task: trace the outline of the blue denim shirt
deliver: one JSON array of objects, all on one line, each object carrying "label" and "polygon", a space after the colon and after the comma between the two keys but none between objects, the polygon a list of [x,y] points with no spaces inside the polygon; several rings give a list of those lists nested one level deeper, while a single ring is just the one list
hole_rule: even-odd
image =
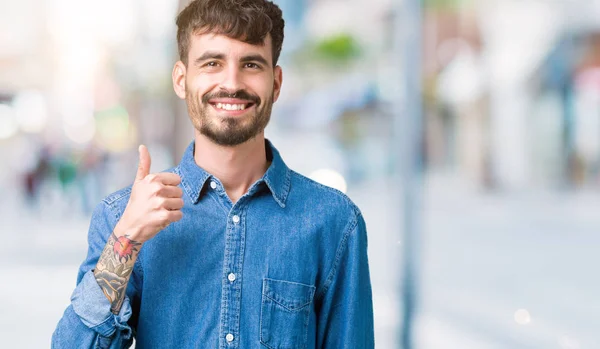
[{"label": "blue denim shirt", "polygon": [[109,236],[127,205],[131,188],[125,188],[106,197],[94,211],[89,230],[89,248],[87,256],[80,268],[71,301],[53,335],[52,348],[128,348],[135,337],[137,348],[262,348],[285,349],[316,348],[374,348],[372,298],[367,253],[367,235],[364,220],[359,210],[344,194],[315,182],[289,169],[270,142],[266,141],[267,154],[272,162],[266,173],[233,205],[219,180],[199,167],[194,160],[194,141],[187,149],[180,164],[169,171],[179,174],[184,195],[183,219],[168,226],[142,246],[128,285],[126,298],[119,314],[111,314],[109,303],[94,278],[93,270]]}]

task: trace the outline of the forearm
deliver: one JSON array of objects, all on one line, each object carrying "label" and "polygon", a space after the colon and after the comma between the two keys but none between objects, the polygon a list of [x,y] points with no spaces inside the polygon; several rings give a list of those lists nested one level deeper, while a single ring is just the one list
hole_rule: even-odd
[{"label": "forearm", "polygon": [[130,239],[128,235],[124,235],[117,233],[112,233],[107,242],[94,270],[94,275],[98,283],[104,294],[111,304],[111,312],[115,314],[119,313],[124,300],[127,287],[137,257],[142,244],[134,240]]}]

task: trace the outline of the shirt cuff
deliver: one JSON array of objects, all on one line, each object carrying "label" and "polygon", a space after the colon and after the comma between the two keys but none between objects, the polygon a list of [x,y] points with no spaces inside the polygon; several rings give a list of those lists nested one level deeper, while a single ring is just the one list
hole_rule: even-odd
[{"label": "shirt cuff", "polygon": [[110,311],[111,305],[98,284],[91,269],[84,276],[75,289],[71,297],[71,302],[75,312],[86,326],[105,337],[111,337],[117,329],[124,331],[124,337],[128,339],[131,334],[131,329],[127,323],[132,313],[131,305],[126,295],[119,314],[115,315]]}]

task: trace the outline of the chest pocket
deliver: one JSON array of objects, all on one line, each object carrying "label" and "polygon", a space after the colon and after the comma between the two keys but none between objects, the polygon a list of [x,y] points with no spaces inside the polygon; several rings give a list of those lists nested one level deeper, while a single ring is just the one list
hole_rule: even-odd
[{"label": "chest pocket", "polygon": [[274,349],[305,349],[307,345],[307,332],[311,306],[316,288],[313,286],[292,282],[270,279],[264,279],[263,283],[260,328],[260,341],[264,346]]}]

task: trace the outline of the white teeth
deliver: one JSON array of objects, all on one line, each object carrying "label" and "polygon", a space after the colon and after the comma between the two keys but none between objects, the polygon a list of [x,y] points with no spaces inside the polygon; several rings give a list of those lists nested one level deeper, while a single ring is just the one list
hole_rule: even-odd
[{"label": "white teeth", "polygon": [[247,107],[246,106],[245,104],[232,104],[216,103],[216,108],[231,111],[243,110]]}]

